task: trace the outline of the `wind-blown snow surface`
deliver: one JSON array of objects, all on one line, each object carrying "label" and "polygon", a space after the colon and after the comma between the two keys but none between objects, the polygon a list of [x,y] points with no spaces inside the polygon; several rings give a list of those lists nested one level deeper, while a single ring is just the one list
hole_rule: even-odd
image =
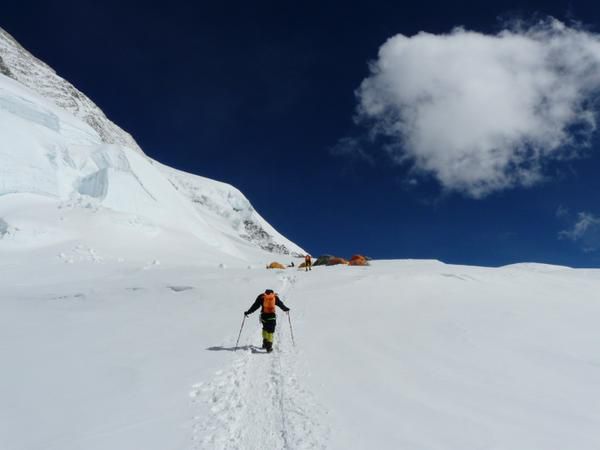
[{"label": "wind-blown snow surface", "polygon": [[[447,265],[434,261],[375,261],[371,267],[316,267],[312,272],[208,267],[188,261],[144,265],[133,261],[110,262],[84,248],[73,249],[71,265],[53,257],[54,249],[48,248],[31,253],[3,251],[0,257],[3,296],[0,306],[2,381],[0,385],[0,448],[9,450],[254,449],[450,449],[596,450],[600,445],[600,358],[598,354],[600,302],[600,271],[529,264],[494,269]],[[290,308],[296,347],[292,345],[287,317],[280,313],[273,354],[253,353],[251,346],[261,343],[257,313],[246,321],[237,352],[232,351],[242,322],[242,313],[265,287],[278,290]]]}]

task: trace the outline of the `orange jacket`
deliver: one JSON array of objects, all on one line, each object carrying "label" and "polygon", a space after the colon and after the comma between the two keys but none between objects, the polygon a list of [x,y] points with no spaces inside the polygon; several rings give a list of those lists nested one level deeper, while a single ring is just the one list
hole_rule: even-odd
[{"label": "orange jacket", "polygon": [[[251,314],[259,308],[262,308],[262,314],[275,314],[275,306],[279,307],[284,311],[289,311],[289,308],[279,299],[278,295],[274,293],[270,294],[263,293],[258,296],[255,301],[249,309],[244,313],[247,315]],[[268,295],[272,295],[274,299],[274,304],[272,310],[268,312],[265,308],[265,299]]]}]

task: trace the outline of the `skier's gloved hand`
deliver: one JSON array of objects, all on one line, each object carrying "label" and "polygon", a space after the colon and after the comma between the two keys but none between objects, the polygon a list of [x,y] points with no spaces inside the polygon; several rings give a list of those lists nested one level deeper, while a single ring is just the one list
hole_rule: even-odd
[{"label": "skier's gloved hand", "polygon": [[246,318],[249,316],[249,313],[246,311],[243,313]]}]

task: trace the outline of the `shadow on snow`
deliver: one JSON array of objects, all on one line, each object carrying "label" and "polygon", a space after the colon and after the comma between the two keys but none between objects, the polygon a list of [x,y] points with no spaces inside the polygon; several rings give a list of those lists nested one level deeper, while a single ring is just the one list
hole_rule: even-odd
[{"label": "shadow on snow", "polygon": [[259,347],[252,345],[244,345],[246,346],[233,347],[215,346],[209,347],[205,350],[212,351],[225,351],[234,352],[237,350],[247,351],[248,350],[252,351],[254,353],[266,353],[266,350],[263,349]]}]

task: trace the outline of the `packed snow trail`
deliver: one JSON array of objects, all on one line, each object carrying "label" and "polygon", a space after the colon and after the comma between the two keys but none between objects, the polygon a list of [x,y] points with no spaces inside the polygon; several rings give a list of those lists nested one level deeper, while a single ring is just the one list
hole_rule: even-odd
[{"label": "packed snow trail", "polygon": [[[218,371],[212,382],[195,384],[191,394],[193,399],[209,406],[208,418],[197,417],[193,432],[196,449],[228,450],[233,449],[325,449],[329,433],[324,410],[300,381],[307,375],[300,370],[302,353],[293,347],[287,318],[280,313],[277,327],[274,351],[267,355],[251,344],[262,341],[260,321],[253,329],[247,320],[246,325],[252,332],[243,334],[242,342],[246,342],[238,350],[241,356],[236,358],[229,369]],[[296,277],[283,275],[280,279],[282,283],[279,293],[284,302],[289,301],[291,291],[296,281]]]}]

